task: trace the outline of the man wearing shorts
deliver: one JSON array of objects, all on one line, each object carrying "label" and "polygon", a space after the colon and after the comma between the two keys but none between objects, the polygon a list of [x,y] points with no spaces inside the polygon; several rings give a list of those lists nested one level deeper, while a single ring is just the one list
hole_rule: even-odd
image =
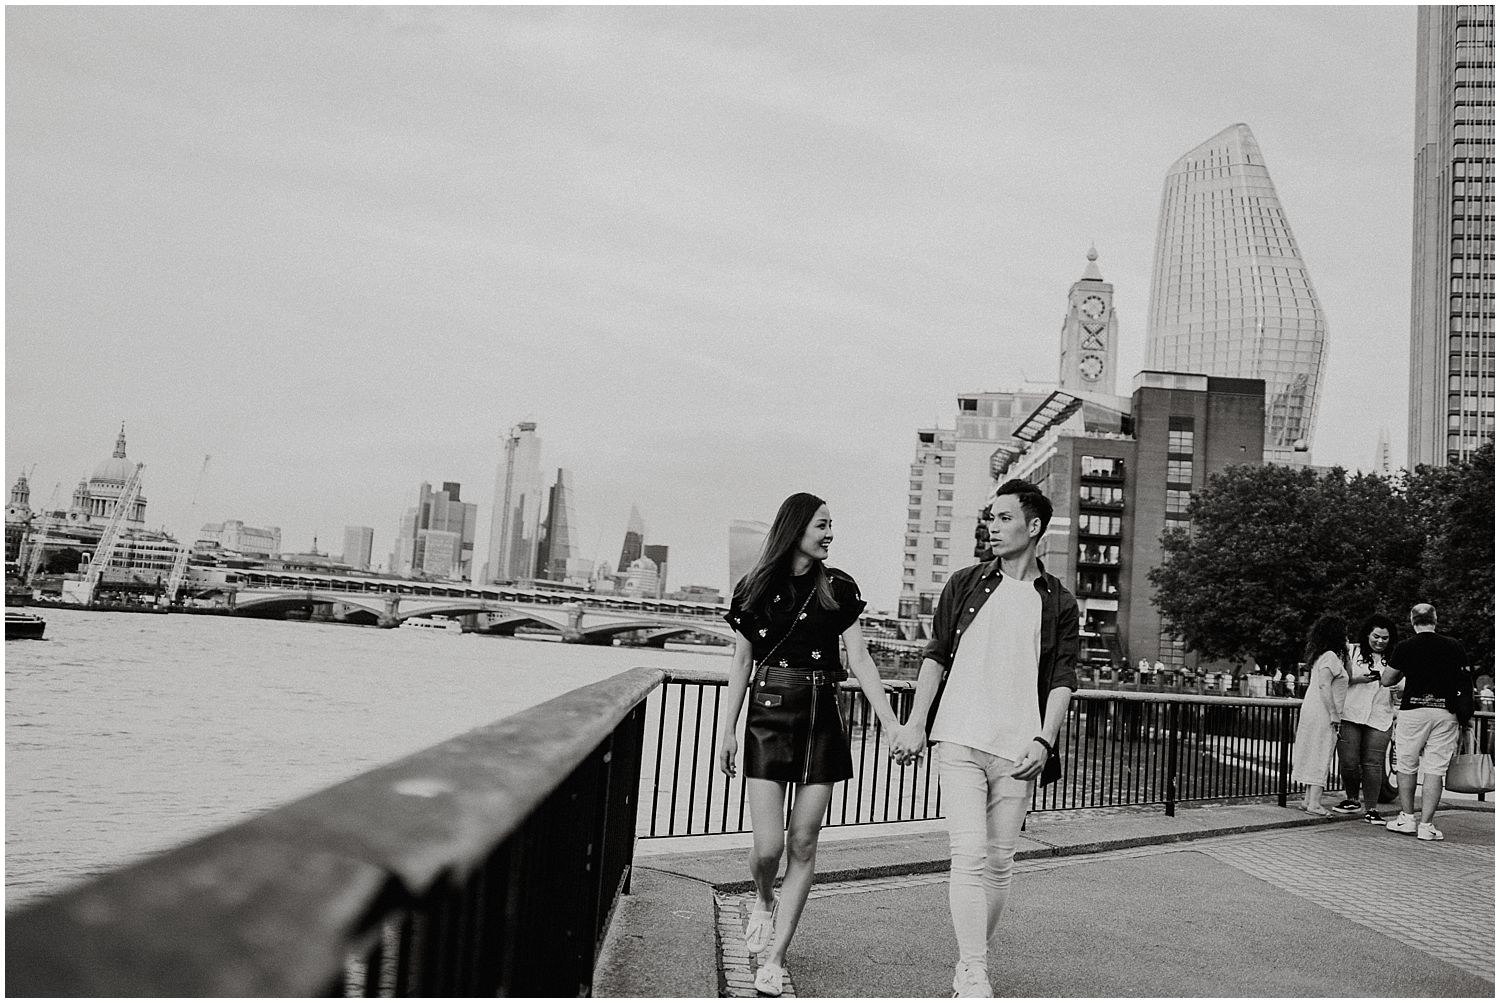
[{"label": "man wearing shorts", "polygon": [[[1383,686],[1394,686],[1405,677],[1406,684],[1395,726],[1396,766],[1400,813],[1385,826],[1390,832],[1415,833],[1419,840],[1430,841],[1445,839],[1433,823],[1449,763],[1457,748],[1461,731],[1459,713],[1465,689],[1471,686],[1466,668],[1469,658],[1459,641],[1436,632],[1437,616],[1433,605],[1421,602],[1412,608],[1410,618],[1415,634],[1392,649],[1381,680]],[[1415,813],[1415,795],[1419,771],[1423,790],[1420,822]]]}]

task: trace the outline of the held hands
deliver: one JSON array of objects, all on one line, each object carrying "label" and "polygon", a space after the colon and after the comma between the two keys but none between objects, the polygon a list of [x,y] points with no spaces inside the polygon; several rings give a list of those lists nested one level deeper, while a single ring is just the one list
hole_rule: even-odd
[{"label": "held hands", "polygon": [[738,743],[737,738],[733,733],[729,733],[722,739],[718,752],[718,767],[727,777],[732,778],[736,776],[736,759],[738,751]]},{"label": "held hands", "polygon": [[893,730],[890,744],[890,757],[898,764],[904,766],[920,761],[926,749],[926,733],[920,722],[912,720],[905,725]]},{"label": "held hands", "polygon": [[1012,769],[1010,776],[1018,780],[1027,781],[1035,778],[1040,775],[1049,757],[1047,749],[1041,742],[1033,740],[1029,745],[1025,753]]}]

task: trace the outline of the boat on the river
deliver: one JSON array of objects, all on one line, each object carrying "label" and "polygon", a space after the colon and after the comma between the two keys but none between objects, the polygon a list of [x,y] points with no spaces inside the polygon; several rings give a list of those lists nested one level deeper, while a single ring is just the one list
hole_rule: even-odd
[{"label": "boat on the river", "polygon": [[7,609],[5,618],[6,628],[6,639],[43,639],[46,623],[42,617],[28,613]]},{"label": "boat on the river", "polygon": [[459,634],[463,632],[461,620],[439,616],[414,616],[404,620],[400,623],[401,628],[409,628],[434,632],[441,632]]}]

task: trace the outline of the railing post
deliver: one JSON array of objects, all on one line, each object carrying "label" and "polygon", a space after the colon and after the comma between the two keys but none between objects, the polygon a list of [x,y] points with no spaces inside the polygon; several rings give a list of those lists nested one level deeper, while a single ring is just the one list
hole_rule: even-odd
[{"label": "railing post", "polygon": [[1175,807],[1177,791],[1176,777],[1178,758],[1178,701],[1170,701],[1168,705],[1168,718],[1169,736],[1166,784],[1166,815],[1170,817],[1175,816]]},{"label": "railing post", "polygon": [[1293,707],[1283,705],[1280,709],[1280,720],[1281,724],[1278,745],[1278,805],[1283,808],[1287,806],[1290,786],[1290,755],[1291,733],[1290,724]]}]

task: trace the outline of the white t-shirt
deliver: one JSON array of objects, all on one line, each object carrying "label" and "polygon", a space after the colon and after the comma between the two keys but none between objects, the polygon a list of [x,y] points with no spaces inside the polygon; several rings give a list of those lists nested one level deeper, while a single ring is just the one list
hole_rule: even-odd
[{"label": "white t-shirt", "polygon": [[966,630],[953,661],[930,738],[964,745],[1009,760],[1019,760],[1042,724],[1037,692],[1037,677],[1040,648],[1042,599],[1033,582],[1001,574],[996,587]]},{"label": "white t-shirt", "polygon": [[[1394,721],[1400,698],[1398,688],[1383,687],[1379,682],[1357,684],[1350,682],[1346,693],[1341,716],[1343,720],[1381,730],[1388,729]],[[1355,678],[1360,678],[1372,670],[1382,672],[1387,666],[1384,655],[1372,651],[1373,664],[1364,662],[1359,644],[1348,645],[1348,659],[1350,668]]]}]

